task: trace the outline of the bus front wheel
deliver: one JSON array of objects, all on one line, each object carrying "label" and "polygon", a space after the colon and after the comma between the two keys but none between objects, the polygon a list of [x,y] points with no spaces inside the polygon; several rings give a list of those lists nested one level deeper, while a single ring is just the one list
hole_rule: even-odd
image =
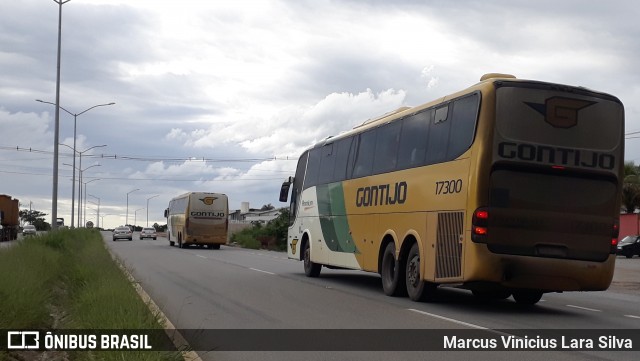
[{"label": "bus front wheel", "polygon": [[406,284],[407,292],[411,300],[416,301],[432,301],[435,297],[437,286],[436,284],[422,280],[420,272],[421,268],[420,261],[420,256],[418,244],[414,243],[409,253],[407,258],[405,274],[406,278]]},{"label": "bus front wheel", "polygon": [[404,269],[400,263],[396,260],[395,253],[395,243],[388,243],[382,256],[381,268],[380,271],[384,293],[389,296],[401,296],[406,295],[406,289]]},{"label": "bus front wheel", "polygon": [[308,240],[305,244],[303,252],[304,260],[303,258],[305,275],[309,277],[318,277],[320,273],[322,265],[315,263],[311,261],[310,252],[310,248]]}]

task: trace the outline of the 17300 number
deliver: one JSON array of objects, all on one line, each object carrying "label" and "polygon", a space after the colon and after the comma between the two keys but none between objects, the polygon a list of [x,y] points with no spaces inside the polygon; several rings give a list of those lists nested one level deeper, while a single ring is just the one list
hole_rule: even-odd
[{"label": "17300 number", "polygon": [[460,178],[456,180],[438,181],[434,184],[436,184],[436,195],[443,195],[456,193],[460,193],[462,190],[463,182]]}]

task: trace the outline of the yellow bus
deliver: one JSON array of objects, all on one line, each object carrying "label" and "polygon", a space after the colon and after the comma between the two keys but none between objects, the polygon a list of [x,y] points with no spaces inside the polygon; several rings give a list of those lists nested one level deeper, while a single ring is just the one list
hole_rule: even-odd
[{"label": "yellow bus", "polygon": [[167,236],[170,246],[177,244],[179,248],[184,248],[190,245],[219,249],[221,244],[226,244],[228,232],[228,199],[226,195],[221,193],[189,192],[171,199],[169,206],[163,214],[167,220]]},{"label": "yellow bus", "polygon": [[279,200],[286,202],[291,189],[288,258],[304,261],[306,276],[318,277],[322,266],[380,273],[384,292],[392,296],[408,294],[415,301],[432,299],[439,284],[471,290],[479,298],[505,299],[512,296],[517,303],[531,305],[537,303],[546,292],[606,290],[612,281],[618,232],[623,161],[624,107],[616,97],[580,87],[517,79],[508,74],[485,74],[478,83],[464,90],[413,108],[402,108],[318,143],[305,151],[299,159],[295,175],[283,183]]}]

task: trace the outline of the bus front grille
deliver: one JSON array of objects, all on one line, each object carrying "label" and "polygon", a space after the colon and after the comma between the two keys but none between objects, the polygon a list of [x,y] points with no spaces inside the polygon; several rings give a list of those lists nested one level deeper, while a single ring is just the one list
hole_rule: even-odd
[{"label": "bus front grille", "polygon": [[453,278],[461,276],[462,239],[463,235],[463,212],[443,212],[438,214],[438,224],[436,240],[436,278]]}]

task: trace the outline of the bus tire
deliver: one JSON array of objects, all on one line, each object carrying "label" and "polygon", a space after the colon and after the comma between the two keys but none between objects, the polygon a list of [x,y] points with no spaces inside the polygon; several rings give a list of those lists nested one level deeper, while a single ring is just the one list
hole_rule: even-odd
[{"label": "bus tire", "polygon": [[421,280],[420,268],[421,270],[420,259],[420,254],[418,244],[414,243],[410,250],[407,258],[405,275],[406,279],[406,288],[410,299],[414,301],[433,301],[437,287],[437,284],[432,283]]},{"label": "bus tire", "polygon": [[303,252],[303,259],[305,275],[308,277],[318,277],[320,273],[322,265],[321,264],[317,264],[311,261],[310,256],[310,246],[308,240],[305,244]]},{"label": "bus tire", "polygon": [[513,292],[513,297],[515,301],[519,304],[529,306],[536,304],[541,298],[544,292],[536,290],[519,290]]},{"label": "bus tire", "polygon": [[169,243],[171,247],[175,246],[175,242],[173,241],[169,241]]},{"label": "bus tire", "polygon": [[208,245],[208,248],[211,249],[220,249],[220,244],[212,244]]},{"label": "bus tire", "polygon": [[383,289],[385,294],[389,296],[402,296],[406,295],[406,289],[404,269],[396,258],[395,255],[395,243],[388,243],[383,253],[382,257],[380,273],[382,280]]}]

